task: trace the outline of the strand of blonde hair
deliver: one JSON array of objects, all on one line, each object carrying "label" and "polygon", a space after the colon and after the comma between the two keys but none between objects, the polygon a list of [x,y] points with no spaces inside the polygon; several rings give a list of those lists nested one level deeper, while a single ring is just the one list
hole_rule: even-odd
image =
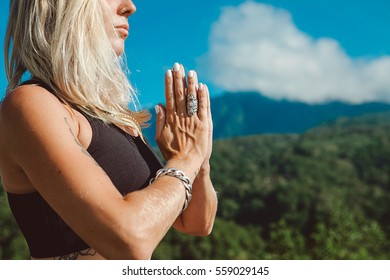
[{"label": "strand of blonde hair", "polygon": [[[71,103],[87,114],[108,123],[132,127],[142,135],[141,127],[145,127],[151,115],[147,112],[139,110],[140,106],[137,96],[126,75],[128,71],[123,58],[117,56],[106,34],[103,21],[103,11],[100,1],[80,0],[11,0],[10,15],[5,42],[5,65],[8,82],[7,95],[20,84],[27,73],[45,83],[53,89],[53,93],[64,103]],[[135,111],[129,110],[129,105],[133,106]]]}]

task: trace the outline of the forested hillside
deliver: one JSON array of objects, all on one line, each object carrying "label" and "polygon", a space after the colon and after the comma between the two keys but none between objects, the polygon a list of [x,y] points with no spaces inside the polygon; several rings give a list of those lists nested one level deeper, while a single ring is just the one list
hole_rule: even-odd
[{"label": "forested hillside", "polygon": [[[263,96],[259,93],[255,92],[239,92],[235,93],[226,93],[222,96],[216,97],[211,100],[211,107],[213,116],[214,128],[214,139],[223,139],[232,137],[252,135],[268,133],[302,133],[325,122],[334,120],[341,117],[355,117],[370,113],[378,113],[390,110],[390,104],[373,102],[360,104],[350,104],[339,102],[330,102],[322,104],[309,104],[285,100],[276,100]],[[155,129],[155,117],[154,110],[151,110],[153,117],[151,122],[152,126],[144,131],[147,137],[154,145]]]},{"label": "forested hillside", "polygon": [[[390,114],[384,113],[349,119],[341,119],[300,134],[261,135],[215,141],[212,163],[212,178],[219,195],[219,209],[213,233],[208,237],[190,237],[171,230],[155,252],[153,259],[390,259],[390,141]],[[3,191],[0,196],[0,259],[27,258],[27,250],[10,217]]]},{"label": "forested hillside", "polygon": [[215,143],[212,161],[214,184],[219,193],[219,206],[218,219],[211,237],[207,238],[189,238],[172,231],[155,253],[155,258],[246,259],[389,259],[390,222],[390,114],[386,113],[350,119],[341,119],[309,131],[301,135],[263,135],[219,141]]}]

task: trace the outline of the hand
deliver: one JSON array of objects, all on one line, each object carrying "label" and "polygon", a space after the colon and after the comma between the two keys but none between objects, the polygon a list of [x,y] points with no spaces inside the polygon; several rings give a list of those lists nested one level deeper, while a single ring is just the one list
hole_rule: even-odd
[{"label": "hand", "polygon": [[[208,171],[209,169],[209,161],[211,157],[212,150],[213,136],[213,125],[211,113],[210,100],[209,95],[209,91],[207,86],[201,84],[202,87],[204,87],[204,91],[206,91],[207,100],[206,107],[207,112],[208,132],[208,147],[207,152],[205,156],[205,158],[201,166],[201,169],[204,170]],[[188,93],[195,92],[199,89],[199,87],[197,75],[195,71],[192,70],[188,72],[188,86],[187,91]]]},{"label": "hand", "polygon": [[202,164],[201,169],[204,170],[209,171],[209,161],[211,157],[212,152],[213,138],[213,123],[212,119],[210,101],[208,87],[205,85],[204,85],[207,97],[207,120],[209,124],[208,127],[208,149],[203,163]]},{"label": "hand", "polygon": [[[165,159],[169,161],[177,159],[184,160],[199,169],[211,152],[210,143],[210,132],[213,128],[210,128],[209,95],[207,87],[202,85],[198,85],[196,74],[193,70],[188,79],[188,89],[183,67],[179,64],[175,64],[173,71],[168,70],[165,76],[165,87],[166,107],[160,105],[156,107],[157,114],[156,137],[156,141]],[[190,117],[187,112],[187,96],[192,93],[198,98],[198,112]]]}]

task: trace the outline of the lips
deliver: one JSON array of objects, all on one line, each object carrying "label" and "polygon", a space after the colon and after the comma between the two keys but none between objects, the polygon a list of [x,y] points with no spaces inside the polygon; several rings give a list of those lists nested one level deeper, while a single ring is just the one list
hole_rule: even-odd
[{"label": "lips", "polygon": [[129,25],[125,24],[124,25],[120,25],[115,27],[115,28],[120,36],[123,37],[127,37],[129,33]]}]

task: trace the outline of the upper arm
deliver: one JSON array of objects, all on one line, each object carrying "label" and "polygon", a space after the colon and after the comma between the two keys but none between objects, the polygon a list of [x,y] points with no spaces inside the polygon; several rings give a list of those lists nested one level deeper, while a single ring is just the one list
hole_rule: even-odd
[{"label": "upper arm", "polygon": [[[109,178],[80,144],[77,138],[77,128],[71,120],[71,116],[58,99],[41,88],[29,86],[19,88],[4,100],[1,109],[1,117],[3,125],[3,131],[14,159],[23,170],[31,183],[57,213],[91,246],[99,251],[114,245],[121,246],[120,242],[121,238],[115,238],[116,233],[120,237],[121,232],[115,232],[114,227],[118,223],[117,219],[120,207],[124,201],[121,195],[115,188]],[[118,240],[119,244],[112,244],[113,240]]]}]

